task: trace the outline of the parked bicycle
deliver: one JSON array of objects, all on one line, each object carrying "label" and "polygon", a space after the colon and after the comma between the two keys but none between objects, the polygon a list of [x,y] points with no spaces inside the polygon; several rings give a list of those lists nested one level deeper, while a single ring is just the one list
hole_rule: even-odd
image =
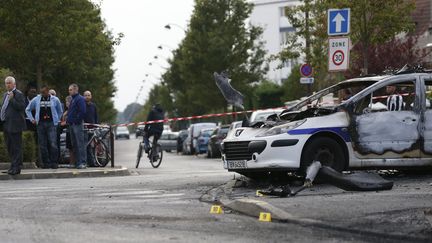
[{"label": "parked bicycle", "polygon": [[148,151],[147,156],[153,168],[158,168],[160,165],[162,161],[163,156],[163,152],[160,144],[157,144],[156,148],[154,149],[153,150],[152,143],[149,143],[147,150],[144,142],[140,142],[137,155],[136,168],[140,167],[139,166],[140,161],[143,154],[143,151]]},{"label": "parked bicycle", "polygon": [[110,149],[107,145],[104,140],[106,140],[108,135],[110,132],[109,128],[99,127],[98,128],[86,129],[90,135],[91,133],[92,135],[87,144],[87,147],[90,146],[91,155],[93,156],[93,159],[95,166],[100,167],[105,167],[110,161],[111,163],[111,156]]}]

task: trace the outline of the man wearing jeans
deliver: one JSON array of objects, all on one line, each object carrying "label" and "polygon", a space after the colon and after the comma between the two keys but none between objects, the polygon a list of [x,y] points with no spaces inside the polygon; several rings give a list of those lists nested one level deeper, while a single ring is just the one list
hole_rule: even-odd
[{"label": "man wearing jeans", "polygon": [[[31,100],[26,109],[26,114],[31,123],[36,126],[38,137],[38,141],[40,157],[42,161],[42,168],[49,169],[47,168],[58,169],[58,156],[59,152],[57,144],[57,127],[59,124],[63,111],[60,102],[58,98],[49,94],[49,88],[45,85],[43,85],[40,90],[40,94]],[[32,111],[36,111],[33,117]]]},{"label": "man wearing jeans", "polygon": [[68,110],[67,123],[69,126],[72,145],[76,160],[76,167],[79,169],[85,169],[87,165],[86,164],[87,157],[86,150],[86,143],[84,137],[84,128],[83,123],[86,112],[86,105],[84,97],[79,94],[79,90],[78,85],[72,83],[69,87],[69,93],[71,97],[72,95],[72,100]]}]

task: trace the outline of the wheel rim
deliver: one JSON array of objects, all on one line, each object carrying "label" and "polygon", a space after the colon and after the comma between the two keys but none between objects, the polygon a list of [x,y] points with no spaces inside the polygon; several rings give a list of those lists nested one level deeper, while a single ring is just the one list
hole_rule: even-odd
[{"label": "wheel rim", "polygon": [[314,161],[319,161],[322,165],[331,167],[334,163],[335,157],[334,152],[329,148],[325,146],[321,147],[316,151],[314,158]]},{"label": "wheel rim", "polygon": [[108,153],[106,147],[101,143],[97,143],[94,148],[94,158],[95,164],[96,166],[105,167],[107,164],[109,159],[108,157]]}]

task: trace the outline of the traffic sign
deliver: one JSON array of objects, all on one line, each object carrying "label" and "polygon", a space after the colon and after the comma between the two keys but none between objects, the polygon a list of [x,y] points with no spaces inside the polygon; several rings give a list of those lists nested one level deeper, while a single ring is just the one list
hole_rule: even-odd
[{"label": "traffic sign", "polygon": [[304,78],[300,78],[300,83],[303,84],[313,84],[314,82],[314,78],[308,77],[302,77]]},{"label": "traffic sign", "polygon": [[303,64],[300,68],[300,72],[303,77],[308,77],[312,76],[313,70],[311,66],[312,65],[307,64]]},{"label": "traffic sign", "polygon": [[347,37],[338,37],[334,38],[329,38],[329,71],[344,71],[348,69],[349,65],[349,38]]},{"label": "traffic sign", "polygon": [[328,35],[332,36],[339,35],[346,35],[350,33],[350,11],[349,7],[344,9],[329,9],[328,12]]}]

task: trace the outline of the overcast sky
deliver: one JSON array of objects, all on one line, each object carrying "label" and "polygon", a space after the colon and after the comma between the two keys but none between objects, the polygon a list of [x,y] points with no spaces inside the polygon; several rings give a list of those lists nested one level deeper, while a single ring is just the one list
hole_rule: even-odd
[{"label": "overcast sky", "polygon": [[[120,46],[116,46],[114,70],[116,68],[115,77],[116,84],[118,91],[114,99],[116,109],[123,111],[126,106],[135,101],[138,92],[145,79],[146,81],[139,102],[143,103],[151,87],[152,83],[160,82],[154,76],[159,77],[164,70],[159,66],[169,66],[164,58],[171,57],[171,53],[165,46],[175,48],[184,37],[184,31],[179,28],[174,27],[170,30],[165,29],[164,26],[169,23],[175,23],[185,28],[193,10],[193,0],[159,0],[155,1],[147,0],[92,0],[93,2],[101,4],[102,16],[108,27],[115,35],[121,32],[125,34]],[[153,66],[149,66],[149,62],[155,62],[154,55],[159,55],[160,57]],[[160,45],[164,45],[164,50],[160,50],[156,47]],[[149,73],[149,77],[145,76]]]}]

